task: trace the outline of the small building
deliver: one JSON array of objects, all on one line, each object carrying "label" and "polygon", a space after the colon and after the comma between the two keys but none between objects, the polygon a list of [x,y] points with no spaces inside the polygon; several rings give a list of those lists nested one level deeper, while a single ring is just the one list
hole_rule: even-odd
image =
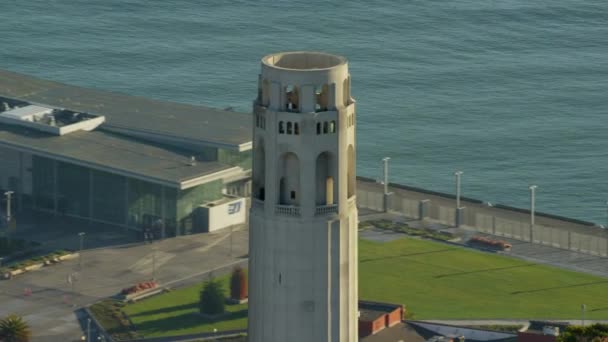
[{"label": "small building", "polygon": [[359,312],[359,336],[360,338],[373,335],[386,328],[389,328],[401,323],[404,315],[404,309],[403,305],[376,302],[364,301],[360,300],[358,304]]},{"label": "small building", "polygon": [[0,190],[13,190],[13,208],[17,211],[30,210],[85,219],[151,233],[156,237],[189,234],[198,230],[193,214],[201,205],[221,201],[228,195],[246,197],[250,192],[252,115],[197,106],[168,102],[73,86],[0,70]]}]

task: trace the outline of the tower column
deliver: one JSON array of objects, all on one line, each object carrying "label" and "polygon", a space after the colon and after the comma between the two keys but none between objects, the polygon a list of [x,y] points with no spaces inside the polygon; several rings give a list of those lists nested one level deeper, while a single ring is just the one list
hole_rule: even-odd
[{"label": "tower column", "polygon": [[[358,340],[357,303],[357,215],[353,183],[354,178],[355,128],[354,122],[355,104],[349,93],[348,63],[343,57],[315,52],[290,52],[270,55],[263,58],[257,98],[254,102],[255,119],[254,144],[263,141],[264,149],[254,148],[254,181],[259,182],[258,175],[264,175],[264,197],[258,194],[250,213],[249,304],[249,318],[248,337],[250,342],[352,342]],[[259,124],[259,117],[264,117],[265,126]]]}]

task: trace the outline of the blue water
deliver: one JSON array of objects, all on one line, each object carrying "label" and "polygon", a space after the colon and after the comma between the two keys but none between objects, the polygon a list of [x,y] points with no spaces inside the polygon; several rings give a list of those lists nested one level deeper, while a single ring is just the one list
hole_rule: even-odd
[{"label": "blue water", "polygon": [[460,0],[356,1],[180,0],[156,1],[132,0],[30,0],[19,2],[0,0],[0,68],[26,73],[70,83],[162,99],[249,111],[256,91],[260,57],[276,51],[311,49],[337,53],[349,57],[354,97],[358,100],[358,174],[379,178],[382,157],[391,156],[391,180],[450,193],[454,187],[453,171],[463,169],[463,195],[487,201],[528,207],[528,184],[537,184],[537,210],[605,223],[608,189],[608,0]]}]

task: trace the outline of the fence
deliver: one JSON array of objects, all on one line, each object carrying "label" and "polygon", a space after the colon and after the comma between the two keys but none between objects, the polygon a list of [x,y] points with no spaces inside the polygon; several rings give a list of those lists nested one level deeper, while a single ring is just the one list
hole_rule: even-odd
[{"label": "fence", "polygon": [[[388,210],[399,213],[409,218],[422,219],[450,226],[455,226],[458,218],[461,228],[527,242],[531,239],[533,243],[599,256],[608,257],[608,231],[599,227],[593,223],[539,212],[535,212],[536,220],[531,233],[530,228],[530,214],[528,210],[501,205],[489,206],[481,201],[461,196],[461,204],[463,208],[458,215],[455,206],[454,195],[441,193],[392,183],[388,185],[390,194],[387,204]],[[384,190],[382,185],[371,179],[359,177],[357,187],[357,203],[358,207],[379,211],[384,211]]]}]

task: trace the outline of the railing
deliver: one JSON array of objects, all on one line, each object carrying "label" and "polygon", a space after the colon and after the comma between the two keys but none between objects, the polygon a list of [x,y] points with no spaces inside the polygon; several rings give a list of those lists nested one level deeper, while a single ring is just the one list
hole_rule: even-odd
[{"label": "railing", "polygon": [[324,215],[332,213],[336,213],[338,212],[338,208],[337,204],[330,204],[332,205],[317,206],[315,210],[315,215],[318,216]]},{"label": "railing", "polygon": [[296,206],[288,205],[277,205],[275,208],[275,214],[288,216],[292,216],[299,217],[300,215],[300,207]]}]

